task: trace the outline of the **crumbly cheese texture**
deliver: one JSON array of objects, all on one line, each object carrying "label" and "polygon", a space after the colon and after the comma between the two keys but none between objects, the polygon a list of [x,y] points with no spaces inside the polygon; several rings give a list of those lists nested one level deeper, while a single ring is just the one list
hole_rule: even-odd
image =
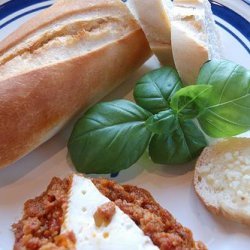
[{"label": "crumbly cheese texture", "polygon": [[133,220],[116,206],[115,207],[115,212],[109,224],[98,227],[95,225],[94,215],[98,207],[110,201],[109,199],[102,195],[92,182],[92,181],[81,176],[74,175],[72,185],[70,192],[67,212],[65,217],[65,221],[62,227],[62,232],[73,231],[76,237],[76,250],[86,249],[91,250],[128,250],[155,250],[160,248],[156,247],[149,237],[144,235],[143,231],[135,224]]},{"label": "crumbly cheese texture", "polygon": [[217,155],[216,158],[210,160],[197,168],[197,173],[199,176],[199,180],[200,182],[199,186],[207,197],[207,198],[212,205],[223,208],[226,211],[231,212],[236,211],[246,215],[250,217],[250,147],[245,148],[240,150],[234,150]]}]

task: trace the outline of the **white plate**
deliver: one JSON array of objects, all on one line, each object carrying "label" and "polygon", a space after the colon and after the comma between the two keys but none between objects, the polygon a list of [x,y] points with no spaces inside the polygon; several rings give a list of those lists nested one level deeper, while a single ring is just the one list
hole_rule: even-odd
[{"label": "white plate", "polygon": [[[160,204],[167,209],[184,225],[190,228],[193,232],[195,239],[204,241],[209,249],[220,250],[250,250],[250,228],[210,214],[203,206],[195,194],[192,186],[193,168],[194,163],[174,168],[152,164],[144,155],[140,161],[129,169],[120,173],[115,179],[120,182],[128,182],[148,189]],[[14,237],[11,231],[11,224],[20,218],[24,201],[41,193],[45,188],[53,176],[63,177],[74,170],[69,165],[66,158],[67,154],[66,143],[73,125],[69,125],[56,136],[16,163],[5,169],[0,170],[0,250],[12,250]],[[224,54],[226,58],[248,67],[250,66],[249,45],[250,28],[249,24],[250,6],[242,0],[226,1],[219,1],[224,4],[213,3],[213,8],[224,48]],[[14,0],[10,1],[0,0],[0,40],[15,29],[22,23],[38,12],[50,5],[53,1],[35,0]],[[124,96],[128,97],[133,84],[143,73],[160,66],[155,58],[151,58],[128,82],[115,91],[105,99],[111,99]]]}]

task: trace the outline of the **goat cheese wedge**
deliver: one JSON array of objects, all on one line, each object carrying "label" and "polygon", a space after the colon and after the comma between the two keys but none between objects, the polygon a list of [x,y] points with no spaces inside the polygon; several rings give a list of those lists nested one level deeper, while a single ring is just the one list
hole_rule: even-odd
[{"label": "goat cheese wedge", "polygon": [[136,223],[118,207],[113,202],[113,213],[112,217],[108,223],[99,225],[96,219],[97,209],[106,204],[111,203],[110,200],[100,193],[91,180],[78,175],[73,176],[72,184],[69,195],[68,207],[66,212],[64,224],[62,226],[62,234],[72,230],[76,238],[76,250],[88,249],[89,250],[118,250],[153,250],[160,249],[154,245],[150,238],[144,234],[142,230],[135,224]]}]

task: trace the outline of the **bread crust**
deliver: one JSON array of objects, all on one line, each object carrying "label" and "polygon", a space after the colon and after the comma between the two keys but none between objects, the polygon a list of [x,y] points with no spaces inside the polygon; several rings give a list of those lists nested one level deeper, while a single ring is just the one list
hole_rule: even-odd
[{"label": "bread crust", "polygon": [[231,138],[229,142],[227,140],[211,146],[205,148],[202,153],[198,159],[196,163],[193,182],[195,191],[199,198],[208,210],[214,214],[218,216],[222,216],[221,215],[230,220],[232,220],[243,224],[250,225],[250,217],[241,213],[236,213],[232,211],[227,211],[218,205],[216,204],[212,204],[205,195],[201,191],[199,187],[200,183],[199,176],[197,169],[201,166],[203,165],[207,165],[208,162],[211,162],[211,159],[215,159],[218,155],[228,152],[227,150],[234,148],[235,149],[241,150],[241,147],[250,147],[250,139],[248,138]]},{"label": "bread crust", "polygon": [[[133,21],[127,25],[133,25],[133,30],[119,39],[113,40],[101,47],[85,54],[68,60],[49,65],[0,81],[0,167],[3,167],[17,160],[31,151],[45,141],[50,138],[75,115],[88,107],[97,101],[125,80],[127,76],[137,69],[150,56],[151,52],[144,34],[138,25]],[[80,8],[101,8],[108,5],[113,7],[117,5],[121,11],[128,12],[120,1],[111,0],[79,1],[67,0],[67,6],[64,5],[64,1],[58,1],[55,6],[47,10],[32,20],[32,28],[29,22],[21,27],[18,31],[11,35],[2,42],[0,46],[1,54],[15,44],[20,43],[23,39],[36,30],[55,20],[63,15],[69,15]]]},{"label": "bread crust", "polygon": [[35,32],[52,24],[58,21],[58,20],[66,18],[78,13],[85,13],[96,10],[97,11],[105,10],[109,11],[113,10],[127,13],[126,7],[121,4],[116,0],[86,0],[82,1],[78,0],[57,0],[54,5],[46,9],[20,26],[17,30],[1,41],[0,46],[0,56],[8,51],[7,50],[16,45],[23,42],[23,40],[31,35]]}]

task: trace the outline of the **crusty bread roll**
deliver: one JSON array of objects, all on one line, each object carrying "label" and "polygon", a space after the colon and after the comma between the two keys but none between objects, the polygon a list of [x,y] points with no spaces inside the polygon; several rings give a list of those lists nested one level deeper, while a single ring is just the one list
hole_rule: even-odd
[{"label": "crusty bread roll", "polygon": [[122,82],[127,76],[138,68],[150,55],[150,48],[143,32],[125,5],[119,0],[59,0],[51,7],[29,21],[0,43],[0,167],[5,166],[20,158],[51,137],[73,116],[98,100]]},{"label": "crusty bread roll", "polygon": [[250,138],[231,138],[204,149],[196,164],[194,179],[194,184],[196,192],[207,208],[212,212],[218,215],[222,215],[232,220],[250,225],[250,145]]},{"label": "crusty bread roll", "polygon": [[144,31],[149,42],[150,46],[152,50],[159,60],[163,65],[174,66],[171,44],[171,18],[172,4],[171,0],[131,0],[130,2],[133,10],[142,27],[143,31]]},{"label": "crusty bread roll", "polygon": [[198,75],[201,66],[209,59],[219,59],[221,56],[220,40],[215,25],[210,4],[207,0],[175,0],[172,14],[171,31],[171,41],[173,53],[173,56],[176,68],[181,78],[185,84],[194,84]]}]

